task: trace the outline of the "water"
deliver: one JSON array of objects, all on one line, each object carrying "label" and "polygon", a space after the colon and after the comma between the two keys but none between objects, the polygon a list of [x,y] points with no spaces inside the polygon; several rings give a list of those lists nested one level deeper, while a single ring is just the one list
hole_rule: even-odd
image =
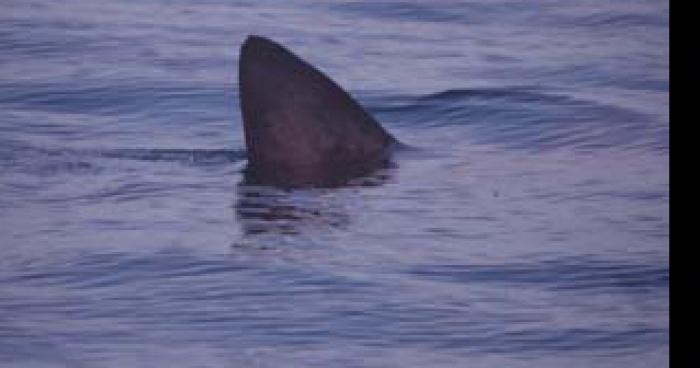
[{"label": "water", "polygon": [[[659,367],[668,365],[669,182],[668,91],[668,1],[433,1],[264,2],[190,1],[9,1],[0,4],[0,299],[0,367],[394,367]],[[251,33],[266,35],[292,49],[346,87],[399,139],[416,148],[396,156],[395,165],[341,188],[287,191],[241,184],[245,158],[236,82],[238,46]]]}]

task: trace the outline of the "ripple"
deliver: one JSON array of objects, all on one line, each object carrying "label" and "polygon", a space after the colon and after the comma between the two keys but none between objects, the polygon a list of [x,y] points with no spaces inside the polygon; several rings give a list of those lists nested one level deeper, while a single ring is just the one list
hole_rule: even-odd
[{"label": "ripple", "polygon": [[407,272],[415,276],[460,283],[494,283],[512,286],[523,285],[538,285],[543,288],[551,290],[571,291],[577,293],[590,292],[648,293],[655,289],[663,289],[668,287],[669,277],[669,270],[667,265],[636,264],[627,262],[616,262],[591,258],[564,258],[532,263],[516,263],[493,265],[437,265],[418,267]]},{"label": "ripple", "polygon": [[376,105],[371,108],[382,120],[399,122],[398,126],[428,129],[460,128],[459,136],[478,144],[496,144],[510,148],[535,150],[560,149],[584,149],[632,147],[654,150],[666,143],[663,133],[659,134],[655,118],[647,114],[624,107],[571,97],[564,94],[557,94],[530,87],[515,86],[499,88],[464,89],[451,89],[416,97],[397,97],[392,100],[384,99],[385,107]]}]

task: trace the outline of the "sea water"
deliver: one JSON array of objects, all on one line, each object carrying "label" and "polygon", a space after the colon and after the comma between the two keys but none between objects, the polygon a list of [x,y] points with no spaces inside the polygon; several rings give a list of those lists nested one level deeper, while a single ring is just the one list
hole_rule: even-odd
[{"label": "sea water", "polygon": [[[0,367],[661,367],[669,364],[669,222],[668,1],[650,1],[303,1],[269,2],[199,1],[4,0],[0,8]],[[248,34],[262,34],[288,47],[348,89],[393,135],[413,149],[398,154],[391,166],[339,188],[288,190],[242,184],[245,151],[238,100],[237,67],[239,46]]]}]

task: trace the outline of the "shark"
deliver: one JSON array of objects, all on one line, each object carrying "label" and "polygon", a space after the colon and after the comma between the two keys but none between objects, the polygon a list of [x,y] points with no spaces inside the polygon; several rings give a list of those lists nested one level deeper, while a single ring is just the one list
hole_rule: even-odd
[{"label": "shark", "polygon": [[381,126],[377,120],[337,83],[318,69],[278,43],[260,35],[249,35],[241,45],[238,67],[239,97],[248,162],[245,171],[249,182],[285,187],[325,187],[342,185],[353,178],[367,174],[389,163],[393,152],[402,145],[397,139]]}]

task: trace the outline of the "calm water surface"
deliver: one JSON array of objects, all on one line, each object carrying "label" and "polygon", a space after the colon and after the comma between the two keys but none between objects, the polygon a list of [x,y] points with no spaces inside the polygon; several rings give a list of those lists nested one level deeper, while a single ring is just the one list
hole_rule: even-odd
[{"label": "calm water surface", "polygon": [[[0,5],[0,327],[0,367],[660,367],[668,365],[669,182],[668,93],[668,1],[335,1],[243,2],[215,1],[6,1]],[[264,34],[291,48],[351,91],[396,137],[417,149],[399,154],[393,166],[341,188],[287,191],[241,184],[245,157],[236,81],[238,46],[249,33]]]}]

